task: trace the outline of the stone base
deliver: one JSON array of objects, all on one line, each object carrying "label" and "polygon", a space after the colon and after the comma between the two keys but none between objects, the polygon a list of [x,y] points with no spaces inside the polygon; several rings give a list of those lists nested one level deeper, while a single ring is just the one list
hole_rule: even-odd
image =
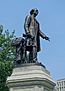
[{"label": "stone base", "polygon": [[31,63],[27,64],[23,64],[19,66],[14,68],[13,71],[12,75],[9,77],[8,76],[7,82],[8,88],[9,86],[10,91],[54,91],[55,83],[51,78],[50,73],[44,66],[38,63]]}]

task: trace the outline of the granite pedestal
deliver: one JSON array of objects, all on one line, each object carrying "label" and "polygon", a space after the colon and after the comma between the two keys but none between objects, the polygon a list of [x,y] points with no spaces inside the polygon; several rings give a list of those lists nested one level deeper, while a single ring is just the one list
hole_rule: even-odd
[{"label": "granite pedestal", "polygon": [[7,86],[9,87],[10,91],[54,91],[55,85],[55,83],[52,79],[50,75],[50,72],[45,68],[46,67],[39,63],[25,63],[27,64],[22,64],[18,66],[13,69],[13,72],[11,76],[7,78]]}]

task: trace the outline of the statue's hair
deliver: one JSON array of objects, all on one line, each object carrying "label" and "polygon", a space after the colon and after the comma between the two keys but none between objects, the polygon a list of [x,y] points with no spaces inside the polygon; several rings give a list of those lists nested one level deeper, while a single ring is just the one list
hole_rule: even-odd
[{"label": "statue's hair", "polygon": [[38,10],[39,9],[35,8],[31,10],[30,12],[31,16],[36,10],[38,13]]}]

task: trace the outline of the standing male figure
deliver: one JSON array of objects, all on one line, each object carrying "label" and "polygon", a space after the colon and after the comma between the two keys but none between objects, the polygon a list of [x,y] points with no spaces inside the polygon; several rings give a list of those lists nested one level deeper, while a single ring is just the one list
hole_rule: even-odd
[{"label": "standing male figure", "polygon": [[35,17],[38,15],[38,10],[35,8],[30,11],[30,15],[26,16],[24,26],[25,32],[27,36],[30,36],[28,37],[27,38],[27,46],[32,46],[32,48],[29,47],[29,61],[33,62],[31,61],[36,62],[37,62],[37,52],[41,51],[40,50],[40,35],[43,39],[48,40],[50,39],[45,35],[45,34],[40,31],[39,23],[38,22]]}]

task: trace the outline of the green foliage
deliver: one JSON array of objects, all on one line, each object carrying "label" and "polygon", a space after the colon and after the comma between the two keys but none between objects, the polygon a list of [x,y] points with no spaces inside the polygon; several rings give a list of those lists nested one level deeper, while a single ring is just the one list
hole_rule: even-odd
[{"label": "green foliage", "polygon": [[13,67],[12,62],[10,61],[6,61],[4,62],[0,62],[0,91],[9,91],[8,87],[6,85],[6,81],[7,77],[11,75]]},{"label": "green foliage", "polygon": [[14,56],[15,50],[14,51],[12,45],[11,47],[11,42],[12,38],[16,37],[14,35],[15,32],[13,31],[11,35],[7,29],[3,34],[3,26],[1,24],[0,29],[0,61],[6,61],[10,60],[10,61],[14,58],[13,54]]},{"label": "green foliage", "polygon": [[1,26],[0,24],[0,91],[9,91],[8,87],[6,85],[6,81],[7,77],[11,75],[13,67],[12,61],[14,60],[15,54],[15,48],[12,47],[12,42],[11,41],[15,36],[14,37],[15,32],[14,31],[10,34],[8,30],[4,31],[3,28],[2,24]]}]

